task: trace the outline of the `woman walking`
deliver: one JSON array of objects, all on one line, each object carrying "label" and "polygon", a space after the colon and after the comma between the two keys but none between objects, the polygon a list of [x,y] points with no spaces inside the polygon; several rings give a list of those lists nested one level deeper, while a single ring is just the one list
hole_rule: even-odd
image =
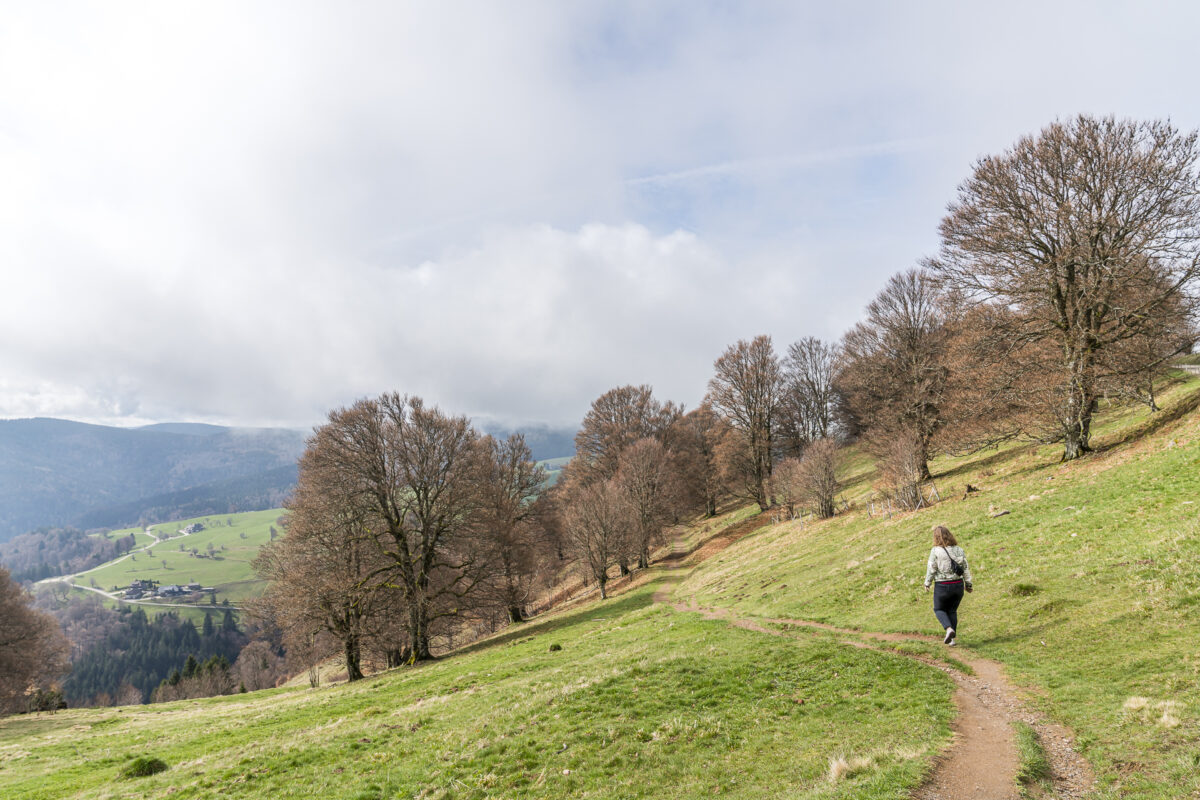
[{"label": "woman walking", "polygon": [[950,646],[957,646],[956,631],[958,627],[958,607],[965,593],[973,590],[972,575],[964,552],[949,529],[943,526],[936,526],[933,530],[934,545],[929,555],[924,585],[927,592],[932,582],[934,586],[933,606],[935,615],[945,630],[944,643]]}]

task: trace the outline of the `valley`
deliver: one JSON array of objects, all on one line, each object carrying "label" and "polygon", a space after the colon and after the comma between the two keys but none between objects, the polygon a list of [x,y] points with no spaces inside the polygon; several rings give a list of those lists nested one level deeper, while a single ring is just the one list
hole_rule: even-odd
[{"label": "valley", "polygon": [[[873,468],[868,458],[847,460],[846,511],[827,521],[788,520],[738,509],[676,529],[649,569],[612,582],[610,600],[583,599],[426,664],[379,673],[353,684],[279,689],[161,705],[70,711],[0,720],[0,792],[25,797],[415,797],[734,797],[889,798],[918,796],[942,755],[954,759],[956,673],[983,675],[985,661],[1002,670],[1019,713],[996,729],[1013,747],[1016,770],[999,782],[1008,796],[1177,799],[1200,790],[1195,761],[1200,708],[1194,677],[1200,518],[1200,379],[1178,376],[1160,399],[1161,411],[1118,408],[1101,417],[1094,456],[1060,465],[1053,447],[1014,443],[970,456],[935,459],[932,467],[942,502],[914,512],[872,515]],[[958,651],[940,645],[921,579],[933,524],[951,526],[966,547],[977,588],[965,603]],[[168,770],[146,778],[121,779],[120,769],[141,754],[162,758]],[[1066,774],[1062,752],[1082,756],[1084,773]]]}]

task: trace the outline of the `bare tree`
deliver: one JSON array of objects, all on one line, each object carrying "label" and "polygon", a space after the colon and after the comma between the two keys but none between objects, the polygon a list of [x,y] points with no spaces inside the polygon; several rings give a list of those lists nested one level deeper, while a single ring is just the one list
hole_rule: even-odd
[{"label": "bare tree", "polygon": [[672,436],[674,465],[685,507],[702,508],[705,515],[710,517],[716,514],[719,501],[725,492],[725,485],[721,477],[717,449],[725,424],[706,403],[682,416],[675,424]]},{"label": "bare tree", "polygon": [[69,645],[52,615],[31,608],[32,599],[22,587],[10,579],[8,570],[0,566],[0,712],[23,710],[28,694],[38,689],[46,689],[66,672]]},{"label": "bare tree", "polygon": [[287,676],[283,657],[266,641],[256,640],[247,644],[239,654],[233,668],[233,672],[240,686],[244,686],[249,692],[274,687],[282,679]]},{"label": "bare tree", "polygon": [[771,337],[763,335],[749,341],[741,340],[728,348],[714,363],[714,376],[709,380],[707,400],[715,411],[722,415],[738,434],[744,453],[741,458],[727,459],[728,463],[739,463],[747,470],[745,484],[753,500],[764,510],[770,507],[769,480],[771,475],[776,417],[781,384],[780,365],[773,348]]},{"label": "bare tree", "polygon": [[836,497],[842,486],[837,476],[840,457],[840,450],[835,440],[828,438],[822,438],[811,443],[799,461],[797,472],[800,494],[804,502],[809,505],[817,516],[824,519],[834,516],[836,509]]},{"label": "bare tree", "polygon": [[948,373],[946,363],[946,336],[937,285],[925,272],[909,270],[893,276],[867,308],[867,319],[846,333],[842,347],[843,357],[836,381],[845,399],[845,408],[854,418],[853,425],[866,433],[877,452],[886,448],[888,442],[898,436],[915,436],[920,445],[922,477],[927,477],[930,445],[944,423],[942,406]]},{"label": "bare tree", "polygon": [[787,355],[782,364],[782,386],[779,405],[779,431],[780,449],[785,455],[800,456],[809,442],[829,436],[832,429],[832,418],[835,401],[834,380],[840,353],[837,345],[826,343],[814,337],[805,337],[789,346]]},{"label": "bare tree", "polygon": [[673,516],[676,499],[676,482],[670,453],[657,439],[647,438],[634,443],[622,451],[616,482],[626,493],[635,522],[636,529],[632,541],[639,568],[649,567],[651,546],[657,544],[666,525]]},{"label": "bare tree", "polygon": [[392,393],[330,413],[327,446],[318,449],[321,468],[339,474],[342,484],[353,489],[351,497],[377,522],[371,527],[371,540],[385,562],[369,575],[385,587],[399,591],[405,609],[409,662],[432,658],[431,641],[437,623],[459,615],[467,598],[483,580],[485,563],[478,535],[479,488],[486,472],[487,453],[465,417],[450,417],[416,399]]},{"label": "bare tree", "polygon": [[911,510],[919,507],[922,500],[921,485],[927,476],[923,470],[924,463],[920,439],[913,432],[901,432],[888,441],[880,459],[880,483],[878,487],[886,497],[889,497],[902,508]]},{"label": "bare tree", "polygon": [[681,407],[670,402],[659,402],[653,395],[652,387],[627,385],[607,391],[593,402],[576,436],[576,455],[572,462],[573,471],[577,479],[585,481],[611,478],[616,473],[621,452],[636,441],[646,438],[657,438],[665,444],[672,424],[682,413]]},{"label": "bare tree", "polygon": [[799,458],[792,456],[783,459],[775,466],[772,476],[772,490],[777,503],[787,512],[789,518],[794,519],[798,516],[798,507],[803,506],[804,496]]},{"label": "bare tree", "polygon": [[490,559],[489,578],[486,583],[490,596],[504,608],[510,622],[519,622],[525,619],[525,606],[530,597],[538,574],[545,536],[537,514],[538,506],[534,503],[546,478],[545,471],[536,465],[522,435],[514,434],[502,442],[488,437],[483,440],[490,454],[480,500],[480,523]]},{"label": "bare tree", "polygon": [[1090,450],[1091,421],[1104,387],[1105,355],[1125,341],[1145,333],[1169,303],[1181,298],[1188,304],[1200,271],[1200,180],[1197,175],[1197,133],[1182,134],[1167,121],[1145,122],[1083,116],[1049,125],[1037,135],[1022,138],[1007,152],[979,160],[940,225],[942,244],[938,257],[928,263],[943,281],[976,302],[997,304],[1014,312],[992,336],[1017,358],[1037,364],[1045,375],[1053,375],[1054,401],[1044,410],[1064,444],[1063,461],[1076,458]]},{"label": "bare tree", "polygon": [[282,630],[289,642],[303,641],[317,631],[326,632],[340,642],[349,681],[364,677],[361,664],[366,618],[370,615],[373,598],[385,591],[378,583],[367,580],[381,562],[368,536],[374,520],[353,476],[330,467],[327,450],[336,446],[338,432],[331,423],[316,431],[300,461],[298,484],[288,505],[284,536],[264,546],[253,563],[258,574],[270,582],[259,605]]},{"label": "bare tree", "polygon": [[1157,411],[1156,382],[1164,377],[1170,368],[1170,363],[1176,356],[1190,352],[1197,339],[1194,313],[1196,308],[1181,296],[1174,296],[1163,303],[1138,334],[1115,343],[1101,356],[1103,370],[1100,374],[1106,391],[1116,396],[1147,405],[1151,411]]},{"label": "bare tree", "polygon": [[636,524],[625,491],[612,479],[579,487],[563,508],[563,530],[570,550],[585,566],[591,578],[597,582],[602,600],[607,598],[608,569],[615,564],[619,553],[627,548],[630,532]]}]

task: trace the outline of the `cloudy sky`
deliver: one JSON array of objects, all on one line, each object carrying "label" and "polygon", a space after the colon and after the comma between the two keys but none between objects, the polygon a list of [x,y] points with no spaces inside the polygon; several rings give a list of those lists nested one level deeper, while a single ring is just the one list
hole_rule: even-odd
[{"label": "cloudy sky", "polygon": [[388,390],[419,394],[453,412],[509,423],[575,424],[598,393],[625,383],[651,383],[660,397],[696,405],[719,352],[737,339],[769,332],[780,347],[805,335],[837,338],[888,277],[934,251],[940,214],[975,160],[1056,119],[1082,112],[1145,118],[1168,117],[1185,130],[1200,126],[1198,14],[1186,3],[921,3],[255,2],[14,3],[0,1],[0,417],[54,416],[118,424],[187,420],[248,425],[311,426],[333,407]]}]

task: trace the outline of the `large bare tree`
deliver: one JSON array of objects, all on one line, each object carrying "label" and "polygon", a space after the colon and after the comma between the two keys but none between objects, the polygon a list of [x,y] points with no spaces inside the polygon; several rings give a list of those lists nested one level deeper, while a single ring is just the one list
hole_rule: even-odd
[{"label": "large bare tree", "polygon": [[486,478],[487,451],[465,417],[452,417],[425,405],[422,399],[391,393],[330,413],[328,445],[320,451],[321,467],[341,474],[346,485],[355,487],[354,501],[361,503],[377,521],[371,539],[386,563],[373,572],[380,585],[399,591],[405,610],[410,662],[432,658],[431,641],[436,623],[459,614],[464,601],[483,580],[486,561],[478,535],[480,487]]},{"label": "large bare tree", "polygon": [[843,407],[853,417],[852,426],[865,431],[875,450],[882,451],[897,436],[915,436],[920,446],[920,469],[923,477],[928,477],[928,454],[931,442],[943,424],[942,402],[947,377],[946,338],[937,285],[926,272],[913,269],[894,275],[867,307],[867,318],[845,334],[842,346],[842,362],[837,379],[838,390],[844,395]]},{"label": "large bare tree", "polygon": [[662,532],[674,514],[677,493],[675,476],[670,452],[657,439],[647,438],[634,443],[623,450],[615,479],[626,494],[636,527],[632,542],[639,568],[649,567],[651,546],[657,544]]},{"label": "large bare tree", "polygon": [[386,589],[370,578],[382,561],[368,534],[374,521],[360,489],[359,475],[333,467],[326,451],[335,445],[338,434],[332,423],[317,430],[300,460],[297,486],[287,506],[283,536],[265,545],[254,561],[255,572],[269,581],[268,588],[256,607],[280,628],[291,648],[325,632],[340,643],[349,681],[363,678],[362,655],[369,629],[368,621]]},{"label": "large bare tree", "polygon": [[725,491],[725,485],[722,479],[717,449],[726,424],[706,403],[684,415],[675,423],[672,438],[674,444],[673,459],[685,507],[702,508],[705,515],[711,517],[717,513],[718,504]]},{"label": "large bare tree", "polygon": [[836,508],[836,497],[842,486],[837,477],[840,455],[839,447],[833,439],[823,438],[811,442],[800,458],[790,457],[784,460],[777,466],[773,479],[779,501],[794,517],[796,506],[807,506],[822,520],[834,516]]},{"label": "large bare tree", "polygon": [[943,246],[929,265],[943,281],[976,302],[991,302],[1011,311],[989,339],[1028,363],[1054,398],[1045,415],[1064,445],[1064,461],[1088,452],[1092,419],[1106,376],[1114,371],[1105,358],[1125,341],[1147,334],[1171,303],[1181,299],[1188,305],[1200,271],[1200,180],[1197,175],[1197,133],[1182,133],[1167,121],[1144,122],[1082,116],[1049,125],[1036,135],[1022,138],[1009,151],[977,161],[940,226]]},{"label": "large bare tree", "polygon": [[729,347],[714,363],[714,375],[709,381],[707,399],[712,408],[727,420],[740,438],[741,457],[728,460],[743,466],[745,473],[745,485],[751,499],[765,511],[771,504],[769,481],[771,475],[775,429],[781,385],[781,370],[770,336],[761,335],[750,341],[740,340]]}]

